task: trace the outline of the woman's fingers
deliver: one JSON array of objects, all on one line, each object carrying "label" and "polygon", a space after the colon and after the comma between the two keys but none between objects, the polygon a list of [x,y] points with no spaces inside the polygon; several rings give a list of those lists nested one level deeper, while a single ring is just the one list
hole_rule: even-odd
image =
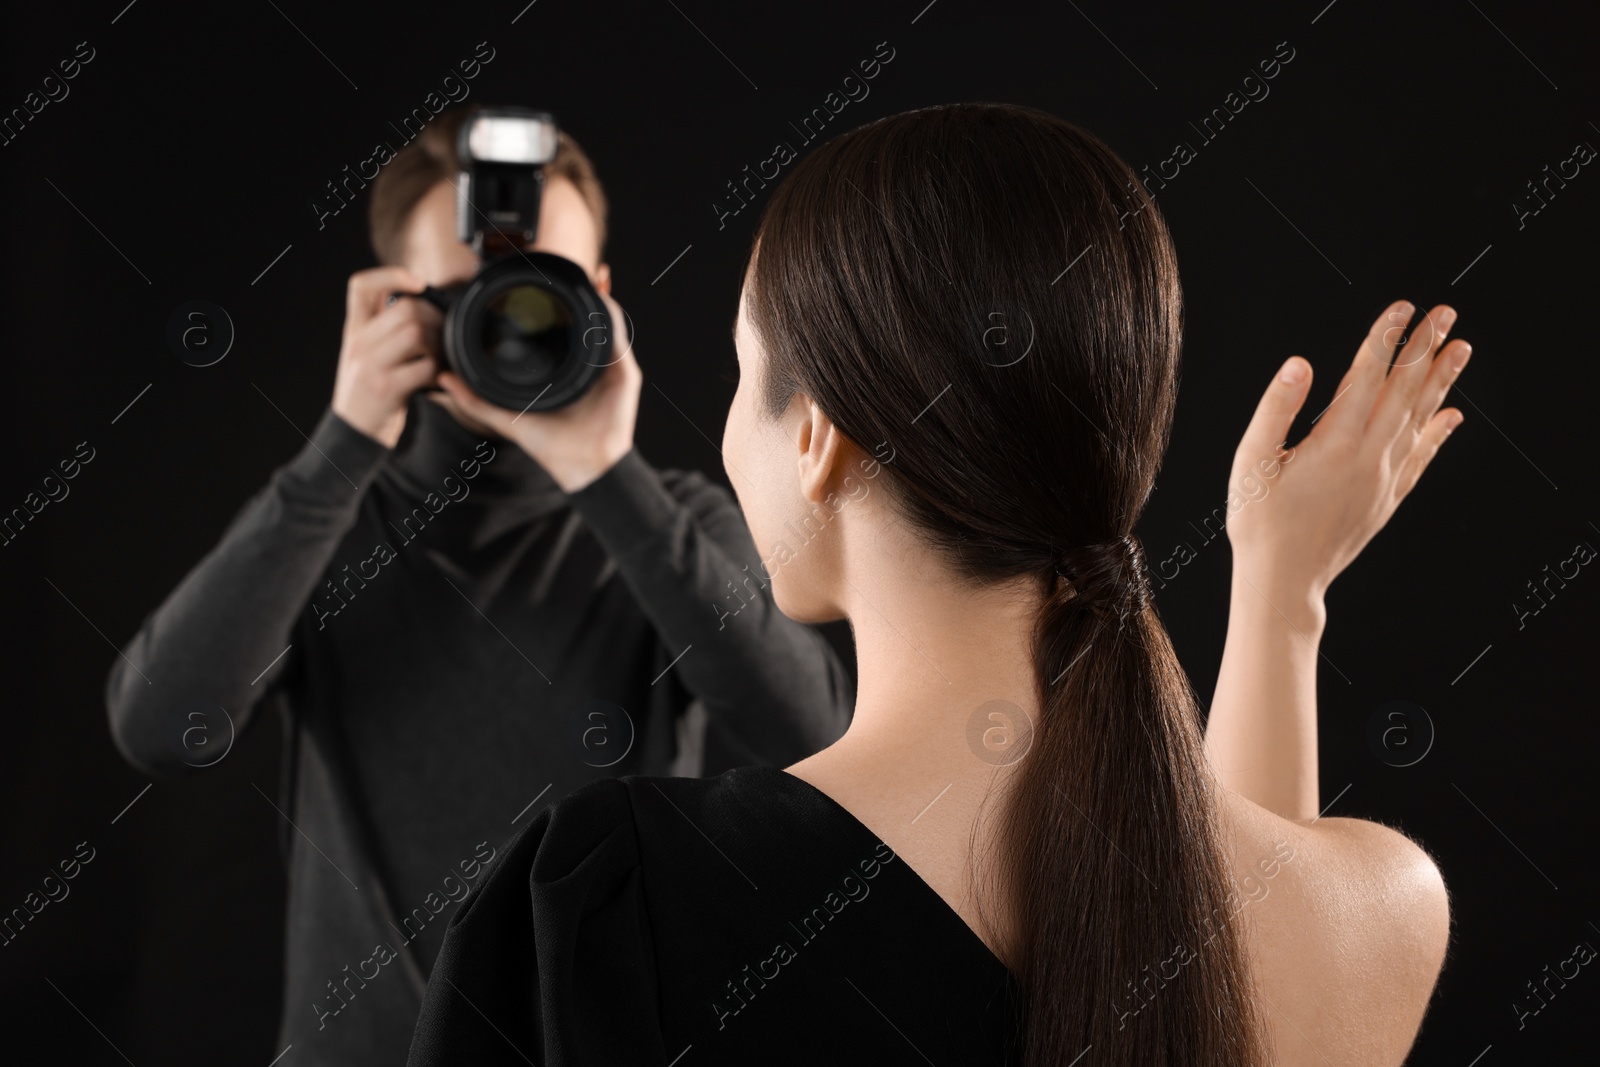
[{"label": "woman's fingers", "polygon": [[1396,503],[1411,492],[1445,440],[1463,422],[1463,415],[1458,409],[1450,408],[1438,412],[1427,423],[1420,436],[1416,445],[1404,459],[1396,479]]},{"label": "woman's fingers", "polygon": [[1415,310],[1409,301],[1401,300],[1392,304],[1375,319],[1353,360],[1322,420],[1337,432],[1360,435],[1364,430],[1375,400],[1383,386],[1394,348]]},{"label": "woman's fingers", "polygon": [[1423,321],[1412,331],[1412,335],[1397,357],[1367,423],[1368,436],[1387,448],[1408,425],[1421,426],[1430,418],[1437,403],[1426,410],[1420,410],[1419,399],[1435,368],[1435,356],[1456,319],[1456,312],[1445,304],[1432,308]]},{"label": "woman's fingers", "polygon": [[1300,356],[1293,356],[1284,363],[1263,395],[1240,443],[1237,456],[1252,465],[1261,459],[1273,456],[1284,442],[1295,417],[1304,404],[1312,378],[1311,364]]},{"label": "woman's fingers", "polygon": [[[1429,372],[1410,409],[1408,426],[1418,434],[1427,427],[1470,357],[1472,346],[1464,340],[1456,340],[1446,345],[1431,362]],[[1402,426],[1393,445],[1398,457],[1413,445]]]}]

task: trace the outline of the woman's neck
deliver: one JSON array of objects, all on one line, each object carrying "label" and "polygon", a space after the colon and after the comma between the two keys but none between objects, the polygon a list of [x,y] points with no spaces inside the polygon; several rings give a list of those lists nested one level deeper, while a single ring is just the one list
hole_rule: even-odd
[{"label": "woman's neck", "polygon": [[842,599],[855,636],[859,678],[854,717],[846,735],[832,746],[788,769],[835,799],[905,859],[1004,962],[1009,921],[999,869],[988,861],[1001,836],[1005,789],[1025,756],[1038,709],[1031,640],[1039,593],[1027,580],[972,592],[896,561],[885,561],[881,569],[852,570]]},{"label": "woman's neck", "polygon": [[1038,712],[1031,644],[1038,599],[1026,582],[974,591],[915,575],[891,578],[880,573],[851,579],[845,605],[855,637],[859,680],[855,714],[847,739],[895,755],[966,771],[970,762],[993,767],[999,760],[976,755],[969,744],[968,727],[976,722],[989,723],[999,703],[1031,718]]}]

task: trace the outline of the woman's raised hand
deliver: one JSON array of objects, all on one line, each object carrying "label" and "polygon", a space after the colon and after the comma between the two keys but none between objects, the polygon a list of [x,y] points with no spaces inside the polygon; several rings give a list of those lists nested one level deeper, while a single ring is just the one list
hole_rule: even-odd
[{"label": "woman's raised hand", "polygon": [[1385,310],[1373,324],[1331,402],[1302,441],[1289,450],[1281,447],[1308,394],[1312,376],[1310,363],[1298,355],[1289,358],[1265,392],[1236,453],[1231,473],[1227,529],[1235,557],[1235,571],[1275,603],[1319,603],[1329,584],[1354,559],[1412,489],[1446,438],[1464,418],[1458,408],[1439,409],[1446,393],[1470,357],[1471,345],[1459,339],[1444,343],[1457,314],[1449,306],[1436,305],[1418,325],[1396,357],[1392,354],[1414,312],[1412,304],[1400,300]]}]

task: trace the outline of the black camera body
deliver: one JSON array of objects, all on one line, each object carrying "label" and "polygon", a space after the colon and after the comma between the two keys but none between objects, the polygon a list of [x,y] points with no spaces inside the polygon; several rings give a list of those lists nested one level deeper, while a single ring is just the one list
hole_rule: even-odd
[{"label": "black camera body", "polygon": [[529,250],[536,239],[546,165],[554,159],[560,137],[554,118],[545,112],[517,107],[479,108],[462,123],[457,147],[463,168],[456,186],[458,235],[483,258],[483,267],[469,282],[441,289],[429,286],[419,295],[444,311],[443,348],[448,364],[476,393],[494,404],[519,411],[557,409],[578,400],[615,358],[611,316],[583,268],[562,256]]}]

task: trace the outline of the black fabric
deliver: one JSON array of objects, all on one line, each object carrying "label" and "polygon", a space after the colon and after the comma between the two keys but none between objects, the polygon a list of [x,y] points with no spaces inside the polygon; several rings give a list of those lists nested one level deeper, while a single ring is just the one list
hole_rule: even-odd
[{"label": "black fabric", "polygon": [[997,1065],[1014,1062],[1020,999],[1014,978],[952,908],[863,824],[811,784],[775,768],[747,766],[707,779],[630,776],[588,786],[545,811],[510,843],[496,867],[452,917],[428,988],[407,1067],[455,1064],[567,1067],[582,1065],[833,1064]]},{"label": "black fabric", "polygon": [[238,514],[216,547],[182,580],[113,662],[106,692],[113,737],[126,758],[153,777],[176,774],[215,760],[269,708],[283,715],[289,732],[284,785],[277,796],[249,791],[240,804],[273,804],[281,814],[288,869],[284,1006],[278,1048],[292,1044],[295,1065],[401,1063],[448,917],[499,858],[505,840],[574,788],[619,774],[715,774],[720,757],[787,765],[825,746],[844,732],[852,699],[846,674],[822,635],[783,616],[757,580],[760,564],[741,513],[727,492],[696,473],[657,471],[633,450],[598,480],[568,496],[536,462],[508,441],[482,441],[437,404],[419,396],[412,400],[405,435],[393,452],[326,410],[307,443]]}]

